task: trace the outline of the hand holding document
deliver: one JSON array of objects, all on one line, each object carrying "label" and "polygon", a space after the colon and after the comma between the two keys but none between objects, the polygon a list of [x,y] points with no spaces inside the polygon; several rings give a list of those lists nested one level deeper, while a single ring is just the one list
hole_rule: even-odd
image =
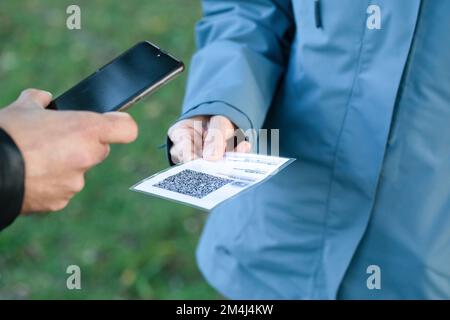
[{"label": "hand holding document", "polygon": [[237,195],[243,191],[269,178],[291,163],[293,159],[253,154],[239,153],[232,153],[230,152],[225,154],[223,159],[215,162],[207,161],[203,159],[199,159],[175,166],[154,175],[140,182],[131,188],[132,191],[142,192],[174,201],[183,203],[206,210],[210,210],[219,204]]}]

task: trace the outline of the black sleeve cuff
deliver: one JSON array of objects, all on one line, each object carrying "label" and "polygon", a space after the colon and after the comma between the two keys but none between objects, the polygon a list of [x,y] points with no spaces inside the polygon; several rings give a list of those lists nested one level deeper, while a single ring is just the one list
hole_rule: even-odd
[{"label": "black sleeve cuff", "polygon": [[2,230],[14,222],[21,211],[24,194],[25,167],[22,155],[16,144],[6,132],[0,129],[0,230]]}]

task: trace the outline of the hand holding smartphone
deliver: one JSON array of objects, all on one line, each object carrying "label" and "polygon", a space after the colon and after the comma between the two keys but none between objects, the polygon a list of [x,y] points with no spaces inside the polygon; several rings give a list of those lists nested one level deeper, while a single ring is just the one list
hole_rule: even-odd
[{"label": "hand holding smartphone", "polygon": [[184,70],[184,64],[179,60],[162,50],[152,43],[146,41],[137,44],[115,59],[101,68],[91,75],[52,101],[49,108],[56,110],[69,110],[90,111],[102,113],[125,110],[144,97],[152,93],[179,74]]}]

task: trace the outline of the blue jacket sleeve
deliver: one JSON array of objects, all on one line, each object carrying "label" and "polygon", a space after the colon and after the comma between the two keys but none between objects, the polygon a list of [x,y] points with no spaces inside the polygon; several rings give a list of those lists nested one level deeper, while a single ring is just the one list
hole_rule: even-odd
[{"label": "blue jacket sleeve", "polygon": [[198,50],[192,60],[186,96],[184,101],[182,119],[197,115],[225,115],[243,130],[261,128],[279,82],[287,63],[294,25],[290,0],[203,0],[203,6],[204,16],[197,25],[196,31]]}]

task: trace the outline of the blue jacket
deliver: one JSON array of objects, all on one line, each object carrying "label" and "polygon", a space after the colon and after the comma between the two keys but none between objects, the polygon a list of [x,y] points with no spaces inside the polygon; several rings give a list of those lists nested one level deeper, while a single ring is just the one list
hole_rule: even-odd
[{"label": "blue jacket", "polygon": [[[204,0],[204,16],[197,26],[198,51],[193,57],[182,119],[201,114],[219,114],[227,116],[240,128],[280,128],[280,155],[299,159],[276,177],[218,208],[210,215],[197,251],[198,263],[206,279],[225,296],[232,298],[368,299],[377,298],[450,298],[450,18],[450,1],[444,0],[241,0]],[[380,28],[373,28],[374,10],[370,5],[378,5]]]}]

